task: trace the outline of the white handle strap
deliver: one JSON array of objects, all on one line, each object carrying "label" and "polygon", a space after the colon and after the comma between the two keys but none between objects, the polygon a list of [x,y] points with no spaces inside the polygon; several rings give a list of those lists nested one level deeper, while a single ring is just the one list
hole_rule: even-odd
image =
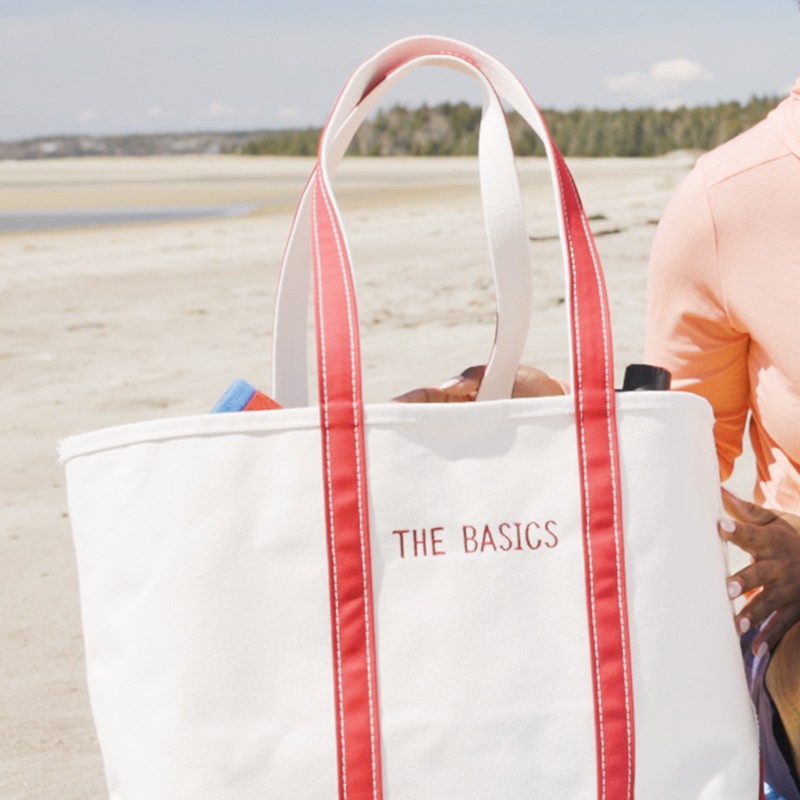
[{"label": "white handle strap", "polygon": [[[417,58],[399,67],[362,97],[360,83],[352,82],[341,95],[327,123],[328,129],[336,129],[319,156],[329,175],[336,170],[357,128],[390,87],[407,72],[423,64],[438,64],[466,73],[480,82],[484,91],[484,105],[479,138],[479,170],[482,202],[496,295],[496,319],[495,338],[479,394],[479,400],[497,399],[510,396],[517,367],[521,358],[530,323],[530,299],[531,285],[528,241],[516,168],[505,119],[499,99],[483,74],[472,65],[452,56],[438,55]],[[276,303],[273,342],[273,396],[285,407],[304,406],[308,402],[306,316],[311,256],[309,245],[310,186],[306,185],[298,208],[283,260]]]}]

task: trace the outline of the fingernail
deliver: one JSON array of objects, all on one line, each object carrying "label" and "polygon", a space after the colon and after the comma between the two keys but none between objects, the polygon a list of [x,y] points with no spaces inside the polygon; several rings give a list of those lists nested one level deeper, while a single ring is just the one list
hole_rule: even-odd
[{"label": "fingernail", "polygon": [[446,381],[439,385],[438,389],[445,390],[450,389],[461,383],[464,379],[462,375],[458,375]]},{"label": "fingernail", "polygon": [[762,657],[766,656],[769,650],[769,645],[765,642],[761,642],[757,649],[756,654],[758,657]]},{"label": "fingernail", "polygon": [[749,631],[751,627],[751,623],[748,617],[742,617],[739,621],[739,630],[740,634],[744,635]]},{"label": "fingernail", "polygon": [[736,528],[735,523],[731,519],[725,518],[719,521],[719,526],[722,531],[726,533],[731,534],[735,532]]},{"label": "fingernail", "polygon": [[730,599],[734,599],[740,596],[742,592],[742,586],[737,580],[733,580],[728,583],[727,589]]}]

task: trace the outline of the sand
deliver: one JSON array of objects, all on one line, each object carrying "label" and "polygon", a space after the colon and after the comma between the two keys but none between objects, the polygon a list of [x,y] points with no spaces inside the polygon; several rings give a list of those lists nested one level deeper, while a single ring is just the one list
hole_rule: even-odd
[{"label": "sand", "polygon": [[[252,204],[256,210],[242,217],[0,235],[0,423],[4,445],[0,457],[0,715],[0,796],[6,800],[91,800],[104,797],[104,780],[85,684],[77,586],[62,470],[55,457],[59,437],[130,421],[206,411],[235,376],[269,390],[272,294],[294,203],[312,164],[307,160],[212,157],[0,163],[0,211]],[[473,160],[417,160],[348,160],[336,182],[357,274],[367,400],[387,399],[413,387],[439,383],[467,365],[484,362],[491,346],[494,304]],[[691,156],[646,160],[578,160],[571,163],[595,232],[609,287],[618,376],[627,362],[639,360],[643,333],[646,259],[655,225],[671,192],[692,165]],[[562,377],[568,373],[562,269],[545,163],[536,159],[520,161],[534,269],[534,323],[525,360]]]}]

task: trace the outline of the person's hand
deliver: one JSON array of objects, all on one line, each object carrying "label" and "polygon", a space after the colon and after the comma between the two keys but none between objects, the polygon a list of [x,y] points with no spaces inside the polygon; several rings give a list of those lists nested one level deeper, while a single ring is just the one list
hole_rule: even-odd
[{"label": "person's hand", "polygon": [[[398,402],[465,402],[475,400],[485,369],[484,365],[471,367],[437,387],[418,388],[393,399]],[[514,398],[561,395],[566,394],[563,386],[540,370],[525,366],[520,366],[517,371],[512,392]]]},{"label": "person's hand", "polygon": [[722,520],[719,524],[721,536],[749,553],[755,561],[728,579],[728,593],[732,599],[750,592],[754,593],[736,616],[737,629],[743,634],[769,620],[753,639],[752,648],[755,655],[764,655],[775,647],[787,631],[800,620],[800,517],[787,513],[777,513],[744,501],[723,489],[723,501],[726,511],[735,520]]}]

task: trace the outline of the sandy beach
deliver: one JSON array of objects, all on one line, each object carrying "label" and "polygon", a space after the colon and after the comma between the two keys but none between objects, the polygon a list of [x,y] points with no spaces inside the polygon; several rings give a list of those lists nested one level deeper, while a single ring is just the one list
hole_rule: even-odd
[{"label": "sandy beach", "polygon": [[[239,216],[0,234],[0,348],[2,452],[0,456],[0,713],[0,796],[5,800],[93,800],[105,797],[105,784],[86,691],[77,586],[62,470],[56,459],[57,440],[71,434],[132,421],[207,411],[233,379],[240,376],[269,391],[272,309],[277,273],[295,202],[312,165],[308,160],[213,156],[157,159],[98,159],[0,163],[0,213],[243,205],[252,210]],[[366,400],[388,399],[412,387],[439,383],[467,365],[485,362],[492,340],[494,301],[477,186],[477,167],[472,159],[347,160],[336,183],[357,275]],[[653,232],[669,196],[692,165],[691,155],[676,155],[659,159],[570,161],[596,234],[610,295],[618,383],[626,363],[639,360],[644,327],[646,263]],[[561,377],[568,374],[563,278],[546,163],[532,158],[518,164],[528,216],[534,274],[534,322],[525,360]],[[746,494],[749,478],[746,472],[735,486]]]}]

